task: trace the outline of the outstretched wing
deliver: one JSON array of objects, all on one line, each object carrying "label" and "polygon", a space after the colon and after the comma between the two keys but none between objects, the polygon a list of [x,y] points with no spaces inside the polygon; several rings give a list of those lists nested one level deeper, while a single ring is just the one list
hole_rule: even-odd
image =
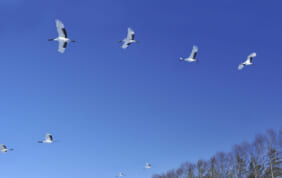
[{"label": "outstretched wing", "polygon": [[251,64],[254,57],[256,57],[256,53],[254,53],[256,52],[252,53],[248,56],[247,61],[249,61]]},{"label": "outstretched wing", "polygon": [[124,43],[122,46],[123,49],[125,49],[132,43],[128,43],[127,41],[125,42]]},{"label": "outstretched wing", "polygon": [[63,23],[59,20],[56,20],[56,24],[57,30],[59,37],[62,37],[67,38],[67,33]]},{"label": "outstretched wing", "polygon": [[65,50],[67,46],[67,42],[62,41],[58,41],[59,43],[58,50],[60,53],[64,53]]},{"label": "outstretched wing", "polygon": [[51,134],[46,134],[46,139],[45,137],[46,141],[48,140],[49,141],[53,141],[53,138]]},{"label": "outstretched wing", "polygon": [[242,70],[243,69],[245,65],[242,63],[238,66],[238,70]]},{"label": "outstretched wing", "polygon": [[5,145],[1,144],[0,145],[1,149],[7,149],[7,147]]},{"label": "outstretched wing", "polygon": [[134,40],[135,36],[135,33],[129,26],[128,31],[127,38],[125,39],[130,40]]},{"label": "outstretched wing", "polygon": [[191,53],[189,58],[195,59],[198,51],[198,47],[194,45]]}]

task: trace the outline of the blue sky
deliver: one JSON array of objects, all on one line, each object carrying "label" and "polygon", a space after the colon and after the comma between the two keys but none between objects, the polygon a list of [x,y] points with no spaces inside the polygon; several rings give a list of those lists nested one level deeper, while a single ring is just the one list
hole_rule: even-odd
[{"label": "blue sky", "polygon": [[[86,0],[76,1],[56,0],[42,1],[6,0],[0,2],[0,47],[1,51],[0,70],[0,115],[1,121],[0,142],[16,150],[0,156],[1,164],[1,177],[8,178],[82,178],[114,177],[121,171],[133,178],[143,178],[177,167],[186,160],[195,161],[200,158],[207,159],[218,151],[229,151],[234,144],[253,140],[255,134],[263,132],[269,128],[277,129],[281,126],[282,104],[281,61],[282,21],[281,2],[273,0],[236,0],[178,0],[174,1],[160,0],[149,1],[115,0],[106,0],[100,1]],[[57,42],[48,42],[47,39],[57,37],[55,19],[59,19],[65,24],[69,37],[78,42],[69,45],[64,54],[57,53]],[[125,51],[115,42],[126,37],[127,27],[132,27],[141,43],[132,45]],[[178,60],[182,56],[188,56],[194,44],[199,45],[198,64],[183,63]],[[238,72],[237,67],[252,52],[256,52],[255,65]],[[36,144],[38,140],[43,139],[46,132],[52,133],[59,142],[51,145]],[[152,163],[153,169],[146,171],[142,170],[147,161]]]}]

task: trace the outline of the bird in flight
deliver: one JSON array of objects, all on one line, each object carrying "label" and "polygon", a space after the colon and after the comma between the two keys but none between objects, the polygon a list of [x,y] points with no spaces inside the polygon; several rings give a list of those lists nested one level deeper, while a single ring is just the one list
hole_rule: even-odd
[{"label": "bird in flight", "polygon": [[255,52],[251,53],[248,57],[246,61],[240,64],[239,63],[238,70],[242,70],[245,66],[254,65],[252,61],[255,56],[256,58],[256,53]]},{"label": "bird in flight", "polygon": [[118,176],[115,177],[121,177],[125,176],[125,174],[121,172],[120,172]]},{"label": "bird in flight", "polygon": [[59,20],[56,20],[56,24],[58,35],[58,37],[54,39],[49,39],[49,41],[58,41],[59,45],[58,48],[58,52],[63,53],[64,53],[64,52],[66,48],[68,43],[72,42],[76,42],[75,41],[70,39],[67,37],[67,33],[63,23]]},{"label": "bird in flight", "polygon": [[189,57],[185,58],[180,57],[180,61],[194,62],[198,62],[198,60],[196,60],[196,56],[198,51],[198,47],[194,45],[191,53]]},{"label": "bird in flight", "polygon": [[151,164],[150,163],[146,163],[145,167],[146,169],[150,169],[151,168]]},{"label": "bird in flight", "polygon": [[45,137],[45,140],[41,141],[38,141],[38,143],[53,143],[54,142],[53,137],[52,135],[47,133]]},{"label": "bird in flight", "polygon": [[13,151],[15,149],[8,149],[6,145],[0,144],[0,149],[2,153],[6,153],[8,151]]},{"label": "bird in flight", "polygon": [[122,48],[125,49],[131,44],[134,43],[139,43],[139,41],[136,41],[135,38],[135,33],[129,26],[128,30],[127,37],[124,39],[120,41],[118,41],[118,43],[122,43],[123,42]]}]

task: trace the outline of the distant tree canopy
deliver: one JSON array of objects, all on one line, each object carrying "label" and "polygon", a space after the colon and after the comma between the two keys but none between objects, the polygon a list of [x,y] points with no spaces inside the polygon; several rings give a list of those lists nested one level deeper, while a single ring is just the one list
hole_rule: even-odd
[{"label": "distant tree canopy", "polygon": [[282,127],[277,133],[273,129],[269,129],[265,134],[257,134],[252,144],[245,142],[239,145],[234,145],[232,151],[228,153],[220,152],[216,153],[213,157],[208,160],[199,160],[195,163],[187,162],[183,163],[178,169],[174,170],[175,169],[170,170],[166,173],[159,174],[153,175],[153,178],[282,178]]}]

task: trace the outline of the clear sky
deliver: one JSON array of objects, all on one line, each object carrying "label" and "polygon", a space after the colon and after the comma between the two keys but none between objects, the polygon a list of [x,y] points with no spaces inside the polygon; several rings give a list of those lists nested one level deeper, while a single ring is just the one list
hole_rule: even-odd
[{"label": "clear sky", "polygon": [[[131,178],[143,178],[177,167],[186,160],[195,161],[201,158],[207,159],[218,151],[229,151],[234,144],[253,140],[256,133],[264,132],[268,128],[278,129],[282,124],[282,69],[282,2],[278,0],[156,0],[79,0],[50,0],[46,1],[30,0],[0,0],[0,47],[1,51],[0,70],[0,115],[1,121],[0,142],[16,150],[0,155],[0,165],[1,178],[113,178],[121,171]],[[57,43],[46,40],[57,37],[55,19],[59,19],[65,24],[69,37],[78,42],[69,44],[64,54],[57,53]],[[115,41],[123,39],[126,35],[128,27],[132,27],[141,43],[132,45],[125,51]],[[179,61],[179,57],[188,57],[194,44],[199,46],[198,63],[187,63]],[[244,61],[251,52],[257,52],[257,56],[254,60],[255,66],[246,67],[241,71],[237,71],[238,64]],[[47,132],[51,133],[58,142],[49,145],[35,143],[43,138]],[[145,162],[152,162],[153,169],[144,171]]]}]

